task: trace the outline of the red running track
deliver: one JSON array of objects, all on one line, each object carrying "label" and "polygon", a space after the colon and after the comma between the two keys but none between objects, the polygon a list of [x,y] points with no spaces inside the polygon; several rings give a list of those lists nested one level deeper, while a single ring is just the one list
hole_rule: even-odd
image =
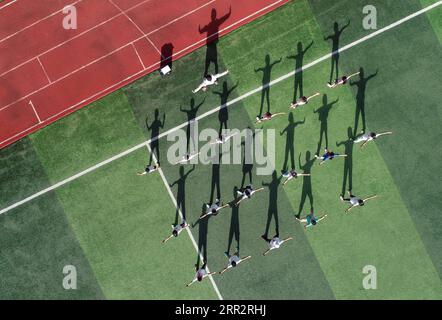
[{"label": "red running track", "polygon": [[[215,39],[288,2],[287,0],[97,0],[7,0],[0,3],[0,149],[109,93],[151,72],[159,69],[161,60],[171,58],[175,60]],[[62,11],[66,5],[74,5],[77,11],[78,24],[75,30],[65,30],[61,24],[66,15]],[[210,23],[213,8],[217,13],[216,20]],[[168,43],[173,43],[173,51],[168,50]],[[201,34],[198,29],[207,25]]]}]

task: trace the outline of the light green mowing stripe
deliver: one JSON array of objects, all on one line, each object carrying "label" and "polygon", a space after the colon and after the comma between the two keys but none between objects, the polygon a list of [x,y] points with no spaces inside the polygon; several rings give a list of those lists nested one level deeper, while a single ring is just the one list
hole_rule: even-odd
[{"label": "light green mowing stripe", "polygon": [[48,175],[53,183],[57,182],[83,170],[120,152],[144,140],[140,130],[135,122],[125,94],[121,90],[115,92],[64,118],[30,135],[31,140],[39,157],[44,164]]},{"label": "light green mowing stripe", "polygon": [[[196,253],[187,235],[183,234],[165,245],[161,245],[161,240],[170,234],[174,208],[159,176],[155,175],[139,177],[135,173],[143,170],[148,158],[148,149],[144,148],[55,190],[76,236],[89,261],[106,298],[111,299],[189,299],[216,298],[215,292],[209,282],[193,288],[186,288],[185,284],[194,276],[193,258]],[[30,137],[47,173],[53,181],[58,181],[92,165],[144,140],[142,132],[136,123],[125,94],[120,90],[67,117],[62,119]],[[68,143],[61,143],[60,137],[64,137]]]},{"label": "light green mowing stripe", "polygon": [[[442,43],[442,9],[441,7],[427,13],[427,15],[434,30],[434,31],[438,38],[440,43]],[[422,5],[422,7],[425,7],[434,3],[438,1],[436,0],[419,0]]]},{"label": "light green mowing stripe", "polygon": [[[316,163],[312,170],[312,180],[314,207],[319,213],[328,213],[329,217],[316,228],[307,231],[307,235],[318,260],[336,297],[340,299],[373,299],[438,298],[441,294],[439,278],[387,168],[375,145],[371,145],[364,150],[354,150],[353,191],[360,196],[368,196],[376,193],[382,196],[362,208],[357,208],[349,216],[343,213],[346,205],[340,203],[338,197],[341,192],[343,159],[336,159],[320,167]],[[309,32],[294,33],[290,35],[278,32],[277,23],[268,18],[266,22],[276,29],[274,35],[272,29],[263,27],[237,31],[236,36],[246,43],[259,43],[261,50],[251,51],[242,56],[239,43],[230,38],[225,39],[222,58],[229,67],[233,80],[240,80],[244,87],[253,87],[260,83],[250,84],[246,77],[253,73],[253,69],[262,66],[266,54],[270,55],[272,62],[287,53],[295,54],[294,44],[301,40],[304,45],[309,44],[308,34],[314,41],[314,48],[323,54],[325,46],[319,26],[309,23]],[[304,72],[304,93],[308,95],[319,90],[327,95],[327,102],[340,100],[330,112],[328,120],[329,147],[338,152],[344,152],[344,147],[336,147],[336,142],[348,139],[346,129],[354,123],[354,98],[347,88],[328,90],[325,85],[329,75],[329,61]],[[301,152],[301,162],[305,163],[305,151],[311,151],[312,155],[316,152],[320,129],[318,117],[312,110],[322,105],[322,97],[294,112],[295,121],[301,121],[306,117],[306,122],[295,129],[295,146],[296,168],[299,168],[298,156]],[[293,85],[289,80],[271,87],[271,112],[289,111],[287,107],[293,97]],[[378,290],[364,290],[362,286],[362,268],[366,265],[375,265],[378,272]],[[286,191],[292,203],[294,213],[298,213],[302,184],[300,179],[286,186]],[[252,120],[259,112],[260,96],[255,95],[243,101]],[[284,161],[286,142],[284,135],[276,139],[277,169],[281,169]],[[281,131],[288,125],[286,117],[280,117],[263,126]],[[312,14],[303,1],[292,4],[304,17]],[[283,62],[275,67],[275,78],[281,67],[288,63],[283,57]],[[308,198],[301,214],[306,215],[310,208]],[[326,147],[323,140],[320,152]],[[369,86],[376,85],[376,77]],[[365,70],[369,75],[376,70]],[[375,39],[368,45],[377,43]],[[307,54],[305,64],[309,61]]]},{"label": "light green mowing stripe", "polygon": [[141,177],[135,175],[136,167],[145,160],[145,150],[140,150],[132,154],[75,181],[68,186],[58,189],[57,194],[61,200],[73,229],[89,261],[106,298],[115,299],[217,299],[215,292],[209,280],[189,288],[184,287],[194,276],[194,263],[195,251],[185,231],[177,238],[162,245],[161,240],[170,235],[175,210],[158,173]]}]

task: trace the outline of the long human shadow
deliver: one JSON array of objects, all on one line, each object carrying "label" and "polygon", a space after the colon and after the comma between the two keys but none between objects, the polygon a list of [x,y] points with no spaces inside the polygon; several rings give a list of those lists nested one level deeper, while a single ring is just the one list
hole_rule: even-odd
[{"label": "long human shadow", "polygon": [[298,42],[297,47],[297,55],[287,56],[287,59],[294,59],[295,61],[295,70],[297,71],[294,76],[294,90],[293,101],[296,101],[298,89],[299,89],[299,97],[303,97],[303,69],[302,71],[304,57],[306,53],[311,47],[313,44],[313,40],[304,50],[303,47],[302,42]]},{"label": "long human shadow", "polygon": [[336,146],[340,147],[338,146],[344,145],[345,147],[345,153],[347,156],[344,161],[344,166],[343,181],[342,185],[341,194],[345,194],[347,183],[347,179],[348,181],[348,190],[352,190],[352,184],[353,162],[353,148],[354,144],[353,140],[354,136],[352,132],[352,128],[348,126],[348,139],[336,143]]},{"label": "long human shadow", "polygon": [[243,155],[242,168],[243,177],[242,175],[241,189],[242,187],[243,189],[246,178],[247,174],[249,177],[249,184],[252,184],[253,180],[252,174],[253,166],[253,146],[255,133],[254,132],[252,136],[245,139],[241,143]]},{"label": "long human shadow", "polygon": [[190,152],[189,147],[190,142],[191,138],[194,146],[196,145],[196,141],[193,141],[193,127],[195,124],[195,119],[198,111],[200,107],[204,104],[205,100],[205,97],[202,102],[196,106],[195,107],[195,102],[194,98],[191,98],[190,103],[190,109],[183,109],[181,105],[180,107],[180,111],[186,113],[187,117],[186,138],[186,148],[187,152]]},{"label": "long human shadow", "polygon": [[155,152],[158,163],[160,162],[159,141],[158,137],[160,132],[160,129],[164,128],[165,120],[165,114],[163,114],[163,119],[162,123],[159,119],[159,110],[157,107],[154,112],[154,120],[153,120],[151,125],[150,126],[148,122],[148,118],[147,116],[145,121],[148,132],[149,131],[151,131],[151,141],[150,145],[151,151],[149,163],[150,166],[152,163],[153,155]]},{"label": "long human shadow", "polygon": [[174,47],[172,43],[168,42],[170,43],[166,43],[161,47],[160,60],[160,69],[161,69],[166,66],[170,66],[168,67],[172,68],[172,61],[173,51]]},{"label": "long human shadow", "polygon": [[180,165],[179,173],[180,177],[175,181],[171,184],[169,184],[170,188],[177,184],[177,193],[176,200],[177,202],[175,220],[175,225],[178,224],[179,212],[180,209],[183,216],[183,219],[186,219],[185,193],[186,185],[186,181],[190,173],[195,170],[195,165],[193,165],[192,169],[191,169],[186,173],[184,173],[184,167]]},{"label": "long human shadow", "polygon": [[260,111],[259,116],[261,116],[263,111],[264,103],[265,100],[267,103],[267,112],[270,112],[270,88],[269,83],[271,79],[271,72],[274,66],[282,61],[282,58],[273,62],[271,62],[270,56],[268,53],[265,58],[265,65],[262,67],[253,70],[256,72],[254,73],[261,72],[263,73],[262,82],[262,89],[261,96]]},{"label": "long human shadow", "polygon": [[[350,20],[349,19],[348,23],[341,28],[339,28],[339,25],[336,21],[334,24],[334,33],[328,36],[324,36],[324,41],[332,40],[332,50],[331,65],[330,78],[329,82],[333,82],[331,81],[339,77],[339,60],[340,56],[339,49],[339,44],[342,33],[349,25],[350,24]],[[334,70],[336,75],[333,79]]]},{"label": "long human shadow", "polygon": [[295,163],[294,142],[295,128],[299,125],[306,123],[305,122],[305,117],[303,121],[294,122],[294,120],[293,113],[289,113],[288,118],[288,123],[287,127],[283,129],[284,130],[280,132],[281,137],[285,132],[287,136],[286,140],[285,155],[284,162],[282,170],[285,171],[287,170],[288,159],[290,155],[291,165],[291,169],[295,169]]},{"label": "long human shadow", "polygon": [[[230,252],[231,246],[233,242],[233,238],[235,238],[236,244],[236,251],[239,252],[240,248],[240,232],[239,211],[239,206],[235,206],[235,200],[234,200],[230,202],[230,208],[232,209],[230,225],[228,241],[227,252]],[[237,193],[238,189],[236,186],[233,189],[233,199],[237,198]]]},{"label": "long human shadow", "polygon": [[377,76],[378,70],[373,74],[369,76],[365,77],[364,70],[362,67],[359,70],[359,81],[350,81],[350,86],[356,86],[358,90],[356,96],[356,107],[354,127],[353,136],[356,136],[358,132],[357,131],[359,122],[359,118],[361,117],[362,123],[362,129],[364,133],[366,129],[365,105],[366,88],[368,81]]},{"label": "long human shadow", "polygon": [[217,150],[217,154],[214,156],[218,157],[218,161],[212,161],[212,165],[211,186],[210,199],[209,203],[213,203],[215,191],[216,188],[216,199],[221,199],[220,175],[220,166],[221,156],[222,156],[219,151],[220,146],[216,145]]},{"label": "long human shadow", "polygon": [[274,219],[275,223],[275,234],[279,234],[279,229],[278,206],[278,189],[281,182],[282,176],[278,177],[275,169],[272,174],[272,178],[271,182],[267,183],[263,182],[262,185],[269,188],[269,202],[268,213],[265,231],[264,236],[268,237],[269,230],[272,219]]},{"label": "long human shadow", "polygon": [[329,113],[334,104],[336,104],[339,100],[339,98],[334,101],[330,103],[328,103],[327,95],[325,93],[323,96],[323,103],[321,107],[317,109],[314,110],[314,113],[318,113],[318,119],[320,122],[320,135],[316,153],[318,156],[322,146],[323,136],[325,139],[325,145],[327,149],[328,147],[328,119]]},{"label": "long human shadow", "polygon": [[[200,254],[201,254],[203,258],[203,263],[207,263],[207,242],[208,226],[208,222],[210,218],[210,216],[204,219],[199,219],[192,225],[192,229],[198,225],[198,251],[199,253],[197,259],[197,265],[199,265],[201,261],[201,259]],[[205,211],[205,204],[204,206],[203,204],[201,213],[203,214]]]},{"label": "long human shadow", "polygon": [[225,80],[223,83],[222,89],[223,87],[222,92],[220,92],[214,91],[213,94],[215,94],[219,96],[221,101],[221,107],[218,114],[218,118],[220,123],[219,131],[219,135],[221,135],[222,128],[227,129],[228,115],[228,110],[227,105],[228,99],[231,93],[237,88],[238,84],[238,81],[232,88],[228,89],[227,83]]},{"label": "long human shadow", "polygon": [[[312,211],[313,209],[313,202],[314,202],[312,190],[311,177],[309,176],[303,176],[302,193],[298,212],[297,217],[299,218],[301,214],[304,207],[306,201],[308,196],[310,203],[310,207]],[[299,168],[300,168],[302,172],[309,173],[311,172],[311,169],[315,160],[315,158],[313,158],[312,160],[310,151],[307,151],[305,157],[305,163],[301,165],[301,152],[298,159],[299,163]]]},{"label": "long human shadow", "polygon": [[215,73],[216,75],[219,72],[218,61],[217,44],[219,40],[219,29],[222,24],[230,17],[231,13],[231,6],[228,13],[221,17],[217,19],[217,12],[214,7],[211,11],[211,19],[209,23],[201,28],[201,26],[198,27],[200,34],[206,33],[206,49],[205,68],[204,75],[208,74],[208,71],[211,63],[214,63]]}]

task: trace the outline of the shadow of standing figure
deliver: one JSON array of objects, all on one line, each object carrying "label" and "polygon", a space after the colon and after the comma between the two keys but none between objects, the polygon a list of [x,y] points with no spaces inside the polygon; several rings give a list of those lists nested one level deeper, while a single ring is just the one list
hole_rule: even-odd
[{"label": "shadow of standing figure", "polygon": [[354,127],[353,136],[356,136],[358,132],[357,132],[359,120],[359,117],[361,117],[362,123],[362,130],[365,134],[366,129],[365,106],[365,94],[367,82],[379,74],[377,69],[375,74],[365,77],[364,73],[364,69],[361,67],[359,71],[359,80],[354,82],[350,81],[350,86],[356,86],[358,90],[356,96],[356,107]]},{"label": "shadow of standing figure", "polygon": [[[348,139],[340,142],[337,142],[336,145],[338,147],[342,145],[346,146],[345,147],[345,152],[346,156],[344,162],[344,170],[342,187],[341,194],[345,194],[345,190],[352,190],[352,183],[353,161],[353,156],[354,136],[352,133],[352,128],[348,126]],[[348,189],[346,189],[347,179],[348,179]]]},{"label": "shadow of standing figure", "polygon": [[160,69],[164,68],[165,66],[169,66],[172,70],[172,61],[173,51],[174,47],[172,43],[166,43],[161,47],[160,62]]},{"label": "shadow of standing figure", "polygon": [[262,85],[261,100],[259,117],[263,116],[262,115],[264,105],[264,101],[268,102],[267,103],[267,112],[270,112],[270,88],[269,83],[271,80],[271,72],[274,66],[282,61],[282,57],[278,61],[270,62],[270,56],[268,53],[265,58],[265,66],[260,68],[254,69],[255,73],[260,72],[264,73],[263,74],[262,81]]},{"label": "shadow of standing figure", "polygon": [[159,137],[160,129],[164,128],[165,122],[165,114],[163,114],[163,119],[162,123],[159,119],[159,110],[157,107],[154,112],[154,119],[151,125],[148,124],[148,117],[146,117],[146,122],[145,120],[146,126],[148,131],[151,131],[151,141],[150,145],[151,151],[149,163],[150,166],[152,163],[153,155],[155,152],[158,163],[160,163],[159,142],[158,135]]},{"label": "shadow of standing figure", "polygon": [[[339,49],[339,42],[343,31],[349,26],[350,22],[349,20],[346,25],[341,28],[339,28],[339,26],[337,22],[334,23],[334,33],[324,38],[325,41],[330,40],[332,41],[332,50],[331,65],[330,78],[329,82],[331,83],[333,80],[338,79],[339,75],[339,60],[340,56]],[[334,69],[336,73],[336,75],[333,79]]]},{"label": "shadow of standing figure", "polygon": [[[198,266],[201,261],[201,255],[202,255],[204,265],[207,261],[207,244],[208,226],[208,222],[210,218],[209,216],[208,218],[204,219],[198,219],[195,224],[192,225],[192,229],[193,228],[198,225],[198,252],[199,252],[197,260],[197,264]],[[205,211],[205,205],[203,205],[202,208],[202,215]]]},{"label": "shadow of standing figure", "polygon": [[230,17],[231,13],[231,6],[229,12],[220,18],[217,18],[217,12],[214,7],[211,11],[211,20],[208,24],[203,27],[199,26],[199,34],[206,33],[206,51],[205,68],[204,75],[208,74],[208,71],[211,63],[213,63],[215,70],[215,74],[218,74],[218,61],[217,44],[219,40],[219,29],[222,24]]},{"label": "shadow of standing figure", "polygon": [[223,127],[227,130],[228,114],[228,108],[227,106],[228,98],[233,91],[237,88],[238,84],[238,81],[232,88],[228,89],[227,83],[225,80],[223,83],[223,88],[222,92],[220,92],[214,91],[213,94],[215,94],[219,96],[221,101],[221,107],[218,114],[218,118],[220,123],[219,131],[219,135],[221,135]]},{"label": "shadow of standing figure", "polygon": [[[233,200],[229,205],[232,210],[230,226],[228,242],[228,244],[226,252],[230,252],[231,247],[233,240],[233,238],[235,238],[236,244],[236,252],[239,252],[240,248],[240,232],[239,211],[239,206],[235,206],[235,200]],[[237,189],[236,185],[233,189],[233,198],[235,199],[237,196],[238,187]]]},{"label": "shadow of standing figure", "polygon": [[243,175],[241,185],[241,189],[243,189],[247,174],[249,177],[249,183],[251,186],[252,182],[253,158],[253,146],[255,133],[254,132],[251,136],[250,131],[247,131],[247,134],[245,138],[241,143],[243,147],[243,154],[242,171]]},{"label": "shadow of standing figure", "polygon": [[294,139],[295,129],[298,125],[306,123],[305,122],[305,117],[303,121],[294,122],[293,112],[290,112],[288,118],[289,123],[285,129],[279,133],[281,137],[285,132],[287,136],[286,140],[285,155],[284,162],[282,170],[285,172],[287,169],[288,159],[290,154],[291,165],[291,169],[295,169],[295,162],[294,143]]},{"label": "shadow of standing figure", "polygon": [[180,107],[180,111],[186,113],[187,117],[187,127],[186,131],[187,143],[186,148],[187,152],[190,152],[189,147],[190,141],[192,138],[193,146],[194,148],[196,145],[196,141],[193,141],[194,135],[193,129],[194,129],[196,115],[200,107],[204,104],[205,100],[205,97],[202,102],[195,107],[195,102],[194,98],[191,98],[190,103],[190,109],[183,109],[181,105]]},{"label": "shadow of standing figure", "polygon": [[179,172],[180,178],[171,184],[168,185],[172,188],[175,185],[177,185],[177,194],[176,198],[177,204],[176,210],[175,225],[178,224],[179,211],[180,209],[183,216],[184,217],[182,218],[186,220],[186,216],[185,195],[185,191],[186,181],[190,173],[195,170],[195,165],[193,165],[192,169],[190,169],[185,175],[184,172],[184,167],[180,165]]},{"label": "shadow of standing figure", "polygon": [[318,113],[318,119],[320,122],[320,138],[319,140],[316,154],[319,155],[321,148],[322,144],[323,136],[325,137],[325,147],[328,148],[328,119],[329,113],[334,104],[336,104],[339,100],[339,98],[334,101],[330,103],[328,103],[327,96],[325,93],[323,96],[323,105],[319,108],[315,110],[314,109],[314,113]]},{"label": "shadow of standing figure", "polygon": [[212,161],[212,167],[211,184],[211,188],[210,199],[209,203],[213,203],[215,190],[215,188],[217,192],[216,199],[221,199],[220,180],[220,163],[222,155],[220,153],[220,148],[217,144],[215,147],[217,148],[217,152],[215,156],[218,157],[218,161]]},{"label": "shadow of standing figure", "polygon": [[299,97],[303,97],[303,69],[302,71],[304,57],[306,53],[311,47],[313,44],[313,40],[304,50],[303,47],[302,42],[298,42],[297,47],[297,55],[287,56],[287,59],[294,59],[295,61],[295,70],[297,71],[294,76],[294,93],[292,101],[296,101],[298,89],[299,89]]},{"label": "shadow of standing figure", "polygon": [[277,172],[273,170],[272,177],[272,181],[269,183],[262,183],[263,186],[268,187],[269,191],[269,202],[268,213],[265,231],[264,235],[268,238],[268,234],[272,217],[275,221],[275,234],[279,234],[279,228],[278,205],[278,190],[283,176],[277,177]]},{"label": "shadow of standing figure", "polygon": [[[309,211],[313,211],[313,196],[312,191],[311,176],[303,176],[303,178],[302,193],[298,212],[297,217],[299,218],[304,207],[307,197],[309,198],[311,210]],[[315,160],[315,158],[311,159],[311,155],[310,151],[307,151],[306,154],[305,158],[305,162],[302,166],[301,161],[301,152],[299,155],[299,160],[298,158],[300,171],[304,172],[305,173],[310,173],[312,167]]]}]

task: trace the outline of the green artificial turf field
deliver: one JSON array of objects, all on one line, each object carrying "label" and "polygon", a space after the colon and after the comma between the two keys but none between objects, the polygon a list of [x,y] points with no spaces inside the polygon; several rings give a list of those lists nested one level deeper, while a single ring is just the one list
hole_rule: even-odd
[{"label": "green artificial turf field", "polygon": [[[220,127],[220,120],[227,120],[228,128],[253,128],[276,129],[274,175],[256,176],[257,163],[252,168],[238,164],[172,166],[166,159],[171,142],[165,137],[157,141],[161,165],[168,188],[158,173],[141,177],[134,174],[143,169],[151,157],[146,145],[7,212],[0,216],[0,298],[111,299],[218,299],[217,289],[224,299],[441,299],[442,237],[440,166],[440,139],[442,52],[442,5],[432,10],[340,53],[340,75],[363,70],[363,77],[355,77],[348,86],[330,89],[325,86],[330,76],[331,60],[326,59],[270,87],[268,91],[258,92],[198,121],[199,130]],[[331,42],[323,39],[332,33],[335,21],[340,27],[351,21],[339,39],[339,48],[370,34],[361,25],[363,0],[296,0],[221,38],[217,46],[220,70],[230,69],[217,87],[192,95],[204,69],[205,47],[173,63],[173,73],[165,78],[154,72],[0,151],[0,210],[160,134],[187,122],[191,105],[200,105],[196,117],[265,83],[332,52]],[[228,263],[223,251],[240,249],[241,256],[252,255],[251,259],[234,270],[213,277],[216,288],[207,280],[186,288],[194,273],[194,265],[200,260],[191,239],[185,232],[163,245],[160,241],[171,233],[171,224],[181,220],[167,189],[171,190],[188,222],[195,223],[202,212],[202,205],[220,196],[223,202],[234,199],[234,188],[249,183],[249,168],[254,188],[264,186],[265,191],[235,208],[223,209],[220,214],[197,223],[191,232],[211,271],[219,271]],[[378,9],[378,30],[437,1],[427,0],[374,0],[369,3]],[[360,197],[378,194],[379,198],[347,214],[338,197],[350,187]],[[363,149],[349,142],[349,137],[364,128],[378,132],[392,130],[394,134],[370,143]],[[281,237],[294,236],[293,240],[263,258],[267,244],[259,237],[265,233],[272,237],[278,228]],[[312,206],[318,214],[327,213],[328,217],[316,227],[305,230],[294,216],[308,214]],[[323,152],[327,142],[332,151],[349,154],[346,159],[338,158],[321,166],[311,160],[314,154]],[[77,266],[78,290],[63,290],[63,265]],[[298,179],[282,187],[281,170],[289,168],[311,172],[311,178]],[[322,93],[307,105],[291,112],[288,107],[296,89],[296,95]],[[365,290],[362,284],[366,264],[377,268],[377,290]],[[253,124],[262,107],[264,111],[288,113],[263,124]],[[266,55],[275,63],[269,75],[255,70],[265,66]],[[305,51],[301,58],[297,52],[298,42]],[[231,94],[222,94],[224,82],[227,90]]]}]

